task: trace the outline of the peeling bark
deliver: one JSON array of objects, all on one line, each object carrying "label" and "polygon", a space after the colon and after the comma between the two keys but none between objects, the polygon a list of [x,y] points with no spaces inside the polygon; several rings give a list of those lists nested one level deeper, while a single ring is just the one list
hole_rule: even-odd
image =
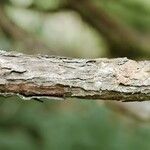
[{"label": "peeling bark", "polygon": [[54,56],[42,56],[40,55],[34,56],[11,52],[0,51],[0,95],[19,95],[25,98],[31,99],[32,98],[49,98],[53,97],[64,98],[72,98],[74,97],[86,99],[118,100],[119,101],[143,101],[150,100],[150,61],[136,61],[130,60],[126,58],[108,59],[104,58],[96,59],[79,59],[62,57]]}]

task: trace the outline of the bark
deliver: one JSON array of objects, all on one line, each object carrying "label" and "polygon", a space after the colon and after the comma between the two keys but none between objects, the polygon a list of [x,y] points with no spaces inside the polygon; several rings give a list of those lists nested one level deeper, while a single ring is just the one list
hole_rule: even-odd
[{"label": "bark", "polygon": [[25,98],[49,98],[53,97],[66,98],[72,98],[74,97],[86,99],[98,99],[107,100],[130,101],[141,101],[150,100],[150,61],[136,61],[130,60],[126,58],[108,59],[104,58],[96,59],[79,59],[62,57],[54,56],[42,56],[40,55],[34,56],[11,52],[0,51],[0,95],[17,95],[22,96]]}]

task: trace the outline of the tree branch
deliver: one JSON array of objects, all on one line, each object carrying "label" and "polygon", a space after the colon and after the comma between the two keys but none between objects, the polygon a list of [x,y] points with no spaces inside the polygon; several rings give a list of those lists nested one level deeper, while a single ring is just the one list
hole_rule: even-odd
[{"label": "tree branch", "polygon": [[104,58],[98,59],[78,59],[61,57],[53,56],[31,56],[18,53],[0,51],[0,95],[20,95],[26,98],[46,98],[56,97],[63,98],[72,98],[74,97],[86,99],[118,100],[119,101],[139,101],[150,100],[150,61],[145,61],[137,62],[126,58],[108,59]]}]

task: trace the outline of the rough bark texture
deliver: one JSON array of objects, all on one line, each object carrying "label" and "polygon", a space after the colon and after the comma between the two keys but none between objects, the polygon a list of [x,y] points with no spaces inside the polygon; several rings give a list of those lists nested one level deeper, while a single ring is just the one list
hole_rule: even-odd
[{"label": "rough bark texture", "polygon": [[57,97],[64,98],[71,97],[75,97],[89,99],[115,100],[124,101],[139,101],[150,100],[150,61],[145,61],[137,62],[126,58],[108,59],[103,58],[97,59],[78,59],[61,57],[53,56],[31,56],[18,53],[0,51],[0,95],[17,95],[22,96],[25,98],[35,98],[48,97],[46,98]]}]

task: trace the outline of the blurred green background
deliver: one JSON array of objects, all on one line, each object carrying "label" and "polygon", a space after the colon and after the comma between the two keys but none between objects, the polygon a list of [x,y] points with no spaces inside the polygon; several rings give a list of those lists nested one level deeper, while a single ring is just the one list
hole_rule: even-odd
[{"label": "blurred green background", "polygon": [[[116,57],[127,57],[138,60],[150,59],[150,0],[0,0],[0,49],[7,51],[11,50],[31,54],[56,55],[81,58]],[[150,108],[149,103],[140,104],[140,112],[144,111],[144,115],[139,116],[136,112],[137,104],[132,103],[129,107],[128,105],[98,101],[74,99],[68,99],[64,101],[46,100],[42,103],[35,101],[24,101],[17,97],[6,98],[0,97],[0,150],[42,150],[85,150],[101,150],[150,150],[150,128],[149,124],[150,116]],[[131,110],[125,107],[132,108]],[[147,113],[146,117],[144,116]]]}]

